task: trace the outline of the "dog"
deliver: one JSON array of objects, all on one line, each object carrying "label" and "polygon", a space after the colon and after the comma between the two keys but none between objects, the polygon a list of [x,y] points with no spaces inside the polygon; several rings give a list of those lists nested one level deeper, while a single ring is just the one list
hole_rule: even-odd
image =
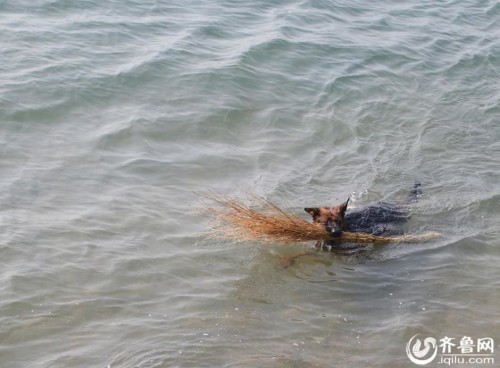
[{"label": "dog", "polygon": [[348,211],[349,199],[345,202],[337,206],[329,207],[303,208],[312,217],[313,223],[323,227],[335,239],[326,241],[320,241],[316,244],[316,248],[330,251],[343,248],[340,242],[340,239],[343,231],[366,233],[379,236],[384,236],[401,235],[403,232],[403,224],[410,218],[411,214],[410,210],[407,205],[413,202],[417,202],[418,196],[422,194],[421,186],[421,182],[416,182],[404,201],[403,204],[396,204],[385,202],[381,202],[361,208],[356,208]]}]

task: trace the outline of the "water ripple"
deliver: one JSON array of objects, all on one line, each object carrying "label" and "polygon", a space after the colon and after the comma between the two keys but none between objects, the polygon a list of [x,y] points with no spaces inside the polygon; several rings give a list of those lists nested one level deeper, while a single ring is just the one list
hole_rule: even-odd
[{"label": "water ripple", "polygon": [[[498,36],[500,5],[495,1],[398,2],[282,0],[278,2],[129,0],[120,2],[41,0],[0,2],[0,47],[4,57],[0,63],[0,331],[2,361],[11,366],[71,367],[106,366],[312,366],[351,365],[364,367],[408,364],[403,347],[416,332],[434,336],[495,336],[498,296],[490,291],[498,284],[499,165],[498,90],[500,47]],[[440,231],[442,237],[430,243],[367,248],[365,253],[347,255],[325,254],[299,259],[291,269],[279,269],[279,257],[304,248],[208,241],[203,234],[210,225],[195,195],[213,188],[237,196],[247,189],[287,204],[300,215],[306,206],[338,203],[357,191],[356,204],[403,198],[414,179],[422,182],[424,191],[408,225],[408,232]]]}]

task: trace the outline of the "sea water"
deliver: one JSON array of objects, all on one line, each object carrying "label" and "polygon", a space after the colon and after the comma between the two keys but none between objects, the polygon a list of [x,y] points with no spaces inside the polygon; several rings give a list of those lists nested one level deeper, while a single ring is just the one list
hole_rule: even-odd
[{"label": "sea water", "polygon": [[[463,337],[494,339],[494,349],[499,350],[500,260],[500,4],[496,1],[327,1],[305,0],[257,1],[157,0],[138,1],[4,0],[0,4],[0,367],[413,367],[406,351],[410,338],[453,338],[455,354]],[[310,245],[279,246],[212,240],[206,234],[212,225],[200,197],[212,190],[244,200],[247,191],[270,199],[307,218],[304,207],[339,204],[350,196],[354,205],[403,199],[416,180],[422,183],[423,194],[413,208],[408,233],[440,232],[441,237],[431,242],[373,247],[359,254],[321,254],[300,258],[292,267],[280,268],[280,257],[302,251]]]}]

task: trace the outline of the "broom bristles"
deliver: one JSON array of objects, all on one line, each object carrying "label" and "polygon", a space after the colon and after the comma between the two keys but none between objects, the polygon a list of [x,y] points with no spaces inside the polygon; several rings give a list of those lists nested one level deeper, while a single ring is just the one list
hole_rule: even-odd
[{"label": "broom bristles", "polygon": [[[287,244],[301,242],[329,240],[336,240],[325,231],[322,226],[316,225],[285,211],[269,200],[250,193],[252,198],[264,211],[257,211],[237,200],[217,193],[212,193],[207,198],[217,203],[222,208],[208,207],[209,212],[217,224],[211,231],[211,235],[216,238],[239,242],[256,241],[267,243],[278,243]],[[408,235],[389,237],[376,236],[364,233],[354,233],[343,231],[339,241],[353,243],[373,243],[408,242],[418,242],[427,241],[439,237],[438,233],[432,232],[419,235]]]}]

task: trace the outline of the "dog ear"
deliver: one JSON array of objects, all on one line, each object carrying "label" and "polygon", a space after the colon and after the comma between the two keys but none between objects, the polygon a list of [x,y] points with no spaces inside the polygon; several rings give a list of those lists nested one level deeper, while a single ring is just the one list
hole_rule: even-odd
[{"label": "dog ear", "polygon": [[308,213],[310,214],[313,219],[317,218],[320,214],[320,212],[319,208],[304,208],[304,210]]},{"label": "dog ear", "polygon": [[341,215],[344,216],[347,209],[350,198],[351,197],[349,197],[346,202],[340,205]]}]

